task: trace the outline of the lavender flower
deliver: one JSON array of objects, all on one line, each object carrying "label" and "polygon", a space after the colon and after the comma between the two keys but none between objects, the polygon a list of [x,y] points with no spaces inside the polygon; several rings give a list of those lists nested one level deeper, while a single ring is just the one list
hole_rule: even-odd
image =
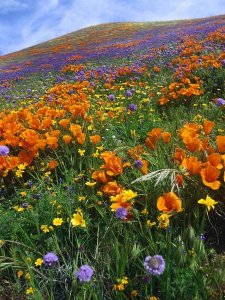
[{"label": "lavender flower", "polygon": [[7,146],[1,145],[0,146],[0,156],[7,156],[9,153],[9,148]]},{"label": "lavender flower", "polygon": [[216,104],[219,106],[225,105],[225,100],[221,98],[219,98],[216,100]]},{"label": "lavender flower", "polygon": [[130,105],[128,106],[131,112],[132,111],[136,111],[137,109],[137,105],[133,104],[135,103],[130,103],[132,104],[128,104]]},{"label": "lavender flower", "polygon": [[131,97],[132,95],[132,93],[129,89],[127,92],[126,90],[126,95],[127,97]]},{"label": "lavender flower", "polygon": [[108,96],[108,100],[114,100],[115,98],[116,97],[112,94],[111,94],[109,95]]},{"label": "lavender flower", "polygon": [[125,219],[128,213],[126,209],[123,207],[119,207],[118,209],[117,207],[115,214],[116,218]]},{"label": "lavender flower", "polygon": [[82,282],[88,282],[90,281],[92,276],[93,276],[93,270],[90,266],[86,264],[86,265],[81,266],[75,274],[75,275],[81,283]]},{"label": "lavender flower", "polygon": [[142,160],[138,159],[139,160],[135,160],[134,165],[136,168],[140,168],[144,165],[143,164]]},{"label": "lavender flower", "polygon": [[164,272],[165,266],[165,262],[162,256],[160,255],[155,255],[153,256],[147,256],[145,259],[144,265],[148,273],[150,273],[152,275],[160,275]]},{"label": "lavender flower", "polygon": [[58,260],[58,256],[54,253],[50,252],[48,253],[45,255],[44,255],[43,259],[45,264],[49,266],[51,266],[55,264]]}]

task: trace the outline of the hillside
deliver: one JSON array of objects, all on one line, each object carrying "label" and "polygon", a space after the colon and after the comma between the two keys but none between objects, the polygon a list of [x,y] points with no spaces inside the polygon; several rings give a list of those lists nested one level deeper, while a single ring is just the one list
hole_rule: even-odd
[{"label": "hillside", "polygon": [[110,300],[119,299],[174,300],[194,300],[224,299],[225,291],[225,82],[225,15],[202,19],[147,23],[112,23],[89,27],[23,50],[0,57],[0,279],[0,300],[22,299],[47,300]]}]

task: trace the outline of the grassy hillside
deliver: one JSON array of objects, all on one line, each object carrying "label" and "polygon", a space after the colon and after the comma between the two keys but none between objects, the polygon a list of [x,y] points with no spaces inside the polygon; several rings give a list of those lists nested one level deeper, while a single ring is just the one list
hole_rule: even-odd
[{"label": "grassy hillside", "polygon": [[225,225],[225,65],[225,15],[205,19],[152,23],[113,23],[90,27],[20,51],[0,57],[0,133],[1,137],[0,146],[0,299],[44,299],[56,300],[105,299],[192,300],[225,299],[225,245],[224,241]]}]

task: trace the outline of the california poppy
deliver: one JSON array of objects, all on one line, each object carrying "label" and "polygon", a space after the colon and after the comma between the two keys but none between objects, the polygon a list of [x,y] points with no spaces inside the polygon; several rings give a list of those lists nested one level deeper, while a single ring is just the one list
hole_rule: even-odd
[{"label": "california poppy", "polygon": [[181,201],[179,197],[174,193],[172,192],[168,192],[170,193],[165,193],[157,199],[157,206],[158,210],[169,213],[170,212],[177,211],[175,212],[180,212],[182,209],[181,205]]}]

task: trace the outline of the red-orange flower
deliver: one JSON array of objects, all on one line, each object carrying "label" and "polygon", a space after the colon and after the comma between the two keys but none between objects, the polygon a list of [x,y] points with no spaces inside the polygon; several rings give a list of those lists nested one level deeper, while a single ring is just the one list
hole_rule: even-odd
[{"label": "red-orange flower", "polygon": [[48,165],[50,169],[54,169],[55,167],[59,165],[58,161],[54,160],[53,160],[49,162]]},{"label": "red-orange flower", "polygon": [[115,153],[111,152],[105,152],[101,154],[101,158],[103,158],[105,162],[105,164],[100,167],[106,169],[107,169],[106,173],[111,176],[115,176],[120,175],[123,171],[123,167],[122,160],[121,158],[116,156]]},{"label": "red-orange flower", "polygon": [[93,172],[92,175],[92,179],[98,182],[105,183],[109,181],[110,181],[111,177],[106,174],[105,170],[97,170]]},{"label": "red-orange flower", "polygon": [[63,140],[65,144],[69,144],[71,142],[72,138],[70,135],[64,135],[63,138]]},{"label": "red-orange flower", "polygon": [[90,139],[91,141],[94,145],[101,141],[101,136],[99,135],[94,135],[90,136]]},{"label": "red-orange flower", "polygon": [[161,135],[161,136],[163,140],[166,144],[170,142],[171,137],[171,133],[169,132],[163,132]]},{"label": "red-orange flower", "polygon": [[157,206],[158,210],[168,213],[173,211],[180,212],[182,209],[181,201],[179,197],[174,193],[172,192],[168,192],[170,193],[165,193],[157,199]]},{"label": "red-orange flower", "polygon": [[203,125],[203,129],[205,133],[206,134],[210,134],[212,130],[215,125],[215,123],[213,121],[205,120]]},{"label": "red-orange flower", "polygon": [[199,173],[201,169],[202,163],[201,161],[198,161],[197,157],[193,156],[188,157],[190,158],[185,158],[182,162],[182,166],[192,175],[197,174]]},{"label": "red-orange flower", "polygon": [[107,182],[103,187],[102,185],[101,189],[105,194],[110,195],[115,195],[121,193],[123,189],[121,185],[120,185],[115,181],[111,181],[113,182]]},{"label": "red-orange flower", "polygon": [[202,169],[200,173],[202,178],[203,183],[207,186],[214,190],[216,190],[220,188],[221,182],[217,180],[220,175],[220,172],[216,167],[209,165],[207,167]]},{"label": "red-orange flower", "polygon": [[214,153],[210,154],[207,158],[207,159],[210,164],[218,169],[222,169],[223,167],[222,160],[222,156],[220,154],[216,153]]},{"label": "red-orange flower", "polygon": [[216,142],[218,147],[218,151],[221,153],[224,153],[225,151],[225,136],[217,136],[216,138]]}]

